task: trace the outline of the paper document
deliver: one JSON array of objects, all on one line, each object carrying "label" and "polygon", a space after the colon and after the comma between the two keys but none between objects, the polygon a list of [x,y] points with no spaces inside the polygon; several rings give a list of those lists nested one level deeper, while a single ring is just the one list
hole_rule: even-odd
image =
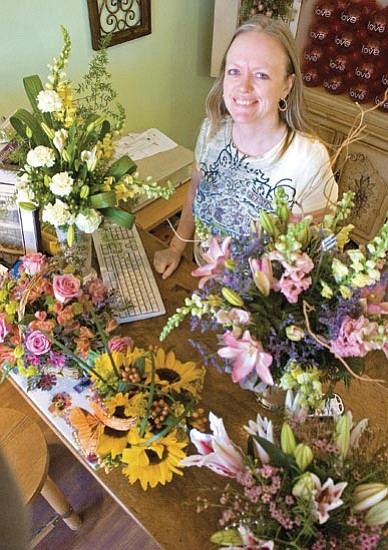
[{"label": "paper document", "polygon": [[177,145],[174,141],[155,128],[151,128],[139,134],[131,133],[124,136],[118,141],[116,147],[115,158],[119,158],[124,155],[128,155],[131,159],[135,161],[176,147]]}]

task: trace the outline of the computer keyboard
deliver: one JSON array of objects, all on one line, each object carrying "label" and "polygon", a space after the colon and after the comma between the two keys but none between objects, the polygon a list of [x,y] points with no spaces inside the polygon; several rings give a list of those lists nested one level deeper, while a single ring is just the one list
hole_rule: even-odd
[{"label": "computer keyboard", "polygon": [[103,227],[99,228],[93,235],[93,241],[97,256],[102,280],[108,287],[117,291],[118,301],[120,308],[117,317],[119,324],[163,315],[166,311],[152,270],[137,230],[134,225],[131,230],[112,223],[104,223]]}]

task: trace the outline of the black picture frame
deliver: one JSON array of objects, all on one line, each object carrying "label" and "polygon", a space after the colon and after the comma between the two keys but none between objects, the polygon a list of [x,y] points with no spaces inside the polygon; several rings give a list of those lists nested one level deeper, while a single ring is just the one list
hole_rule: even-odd
[{"label": "black picture frame", "polygon": [[101,40],[105,35],[111,33],[111,38],[109,46],[113,46],[128,41],[147,35],[151,33],[151,11],[150,0],[88,0],[88,7],[89,19],[93,49],[98,50],[100,46]]}]

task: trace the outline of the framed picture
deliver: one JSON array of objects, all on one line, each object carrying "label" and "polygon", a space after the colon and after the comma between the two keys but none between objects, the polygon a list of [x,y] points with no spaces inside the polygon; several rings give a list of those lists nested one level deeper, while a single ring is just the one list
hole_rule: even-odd
[{"label": "framed picture", "polygon": [[127,0],[123,1],[113,0],[88,0],[89,21],[91,30],[92,46],[94,50],[98,50],[100,45],[101,39],[108,34],[112,33],[111,40],[109,46],[111,46],[141,37],[151,33],[151,15],[150,0]]},{"label": "framed picture", "polygon": [[37,213],[19,209],[12,201],[15,190],[15,186],[17,179],[17,169],[0,169],[0,263],[7,267],[11,267],[19,257],[27,253],[37,252],[39,245]]}]

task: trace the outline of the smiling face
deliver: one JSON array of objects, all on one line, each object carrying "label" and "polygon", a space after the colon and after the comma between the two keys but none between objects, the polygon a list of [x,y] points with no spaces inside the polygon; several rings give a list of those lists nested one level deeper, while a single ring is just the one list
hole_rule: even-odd
[{"label": "smiling face", "polygon": [[287,76],[287,56],[281,44],[274,37],[258,32],[251,31],[238,35],[231,45],[227,54],[223,87],[223,97],[226,106],[235,123],[240,124],[262,125],[263,123],[273,125],[279,122],[278,104],[280,99],[285,99],[292,87],[294,75]]}]

